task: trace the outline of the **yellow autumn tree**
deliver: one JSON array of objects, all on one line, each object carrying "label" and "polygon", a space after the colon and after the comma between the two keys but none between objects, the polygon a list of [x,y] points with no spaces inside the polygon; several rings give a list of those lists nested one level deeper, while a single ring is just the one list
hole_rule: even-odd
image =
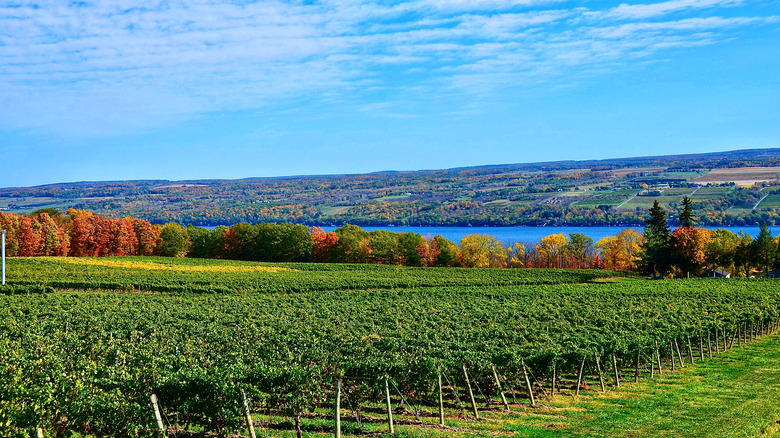
[{"label": "yellow autumn tree", "polygon": [[545,263],[545,267],[556,268],[560,268],[562,264],[562,259],[565,254],[566,246],[567,248],[568,239],[563,233],[549,235],[541,239],[539,244],[536,245],[536,250],[539,255],[539,258]]},{"label": "yellow autumn tree", "polygon": [[638,255],[644,240],[643,236],[633,229],[624,229],[615,236],[608,236],[598,241],[596,248],[600,251],[605,268],[612,270],[636,270],[639,259]]},{"label": "yellow autumn tree", "polygon": [[505,248],[507,256],[507,267],[517,268],[524,267],[526,266],[526,246],[520,243],[515,243],[513,246]]},{"label": "yellow autumn tree", "polygon": [[506,253],[502,244],[494,236],[475,234],[470,234],[463,237],[460,242],[460,261],[463,267],[489,268],[502,267],[506,267]]}]

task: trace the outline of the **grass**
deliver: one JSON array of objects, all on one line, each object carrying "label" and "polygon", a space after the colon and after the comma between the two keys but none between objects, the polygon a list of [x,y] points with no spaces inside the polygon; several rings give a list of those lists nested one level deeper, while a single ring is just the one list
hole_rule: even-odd
[{"label": "grass", "polygon": [[696,191],[696,192],[693,196],[697,197],[712,196],[719,196],[724,195],[735,189],[732,187],[702,187]]},{"label": "grass", "polygon": [[346,213],[355,206],[328,206],[322,208],[321,211],[322,215],[327,216],[333,216]]},{"label": "grass", "polygon": [[682,199],[682,195],[678,196],[668,196],[646,197],[637,197],[626,203],[622,208],[635,208],[639,207],[645,209],[651,207],[656,199],[662,206],[668,205],[670,203],[679,203]]},{"label": "grass", "polygon": [[[780,335],[772,335],[701,362],[696,357],[696,365],[670,373],[665,365],[663,374],[651,380],[648,374],[643,374],[638,384],[633,384],[633,371],[626,369],[622,370],[624,378],[632,381],[622,383],[619,389],[609,387],[605,393],[598,391],[598,383],[594,379],[588,382],[589,389],[576,398],[570,388],[552,398],[539,399],[535,408],[526,403],[510,404],[510,413],[503,412],[498,399],[490,412],[479,402],[481,421],[464,418],[455,407],[455,400],[447,402],[445,428],[438,427],[435,407],[424,407],[422,418],[424,426],[419,425],[413,416],[394,414],[397,437],[493,437],[497,436],[538,437],[768,437],[780,436]],[[304,423],[304,436],[319,437],[332,436],[332,412],[322,412]],[[367,415],[369,421],[363,424],[362,434],[388,436],[385,414],[381,407],[373,407]],[[342,411],[343,436],[354,436],[359,431],[350,411]],[[289,430],[265,430],[272,436],[293,436]],[[613,383],[611,376],[605,376],[608,385]],[[462,400],[467,413],[471,408]]]}]

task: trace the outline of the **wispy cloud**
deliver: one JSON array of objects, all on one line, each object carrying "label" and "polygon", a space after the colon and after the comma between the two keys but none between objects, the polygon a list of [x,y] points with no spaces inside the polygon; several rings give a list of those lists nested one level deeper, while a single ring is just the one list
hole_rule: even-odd
[{"label": "wispy cloud", "polygon": [[663,2],[643,4],[622,4],[608,11],[605,15],[613,17],[628,19],[639,19],[656,17],[674,12],[695,9],[736,6],[742,4],[744,0],[673,0]]},{"label": "wispy cloud", "polygon": [[129,0],[121,2],[88,1],[76,3],[20,0],[0,6],[0,124],[13,129],[35,128],[80,135],[106,135],[154,128],[215,111],[254,109],[304,96],[316,99],[354,100],[358,108],[383,108],[388,116],[410,116],[380,103],[360,99],[378,90],[393,90],[392,102],[402,102],[405,97],[467,94],[488,97],[505,86],[522,87],[575,79],[598,71],[600,75],[637,60],[644,62],[670,50],[715,43],[735,36],[741,30],[776,22],[776,18],[741,9],[749,0],[679,0],[640,4],[625,4],[602,10],[585,9],[562,0],[414,0],[389,5],[359,0],[329,0],[313,2],[202,0]]}]

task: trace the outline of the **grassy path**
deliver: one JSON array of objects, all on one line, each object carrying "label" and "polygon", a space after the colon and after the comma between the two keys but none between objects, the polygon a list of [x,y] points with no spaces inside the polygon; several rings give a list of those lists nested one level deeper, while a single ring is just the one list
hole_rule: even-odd
[{"label": "grassy path", "polygon": [[[407,437],[435,437],[454,436],[471,437],[506,436],[529,437],[760,437],[780,436],[780,355],[780,335],[773,335],[716,356],[712,359],[671,373],[666,371],[652,381],[644,374],[638,384],[624,382],[619,390],[608,389],[606,393],[598,393],[598,385],[591,382],[590,389],[577,398],[565,393],[552,400],[539,400],[540,407],[532,408],[522,405],[513,407],[511,414],[497,411],[481,413],[488,421],[473,422],[451,417],[447,419],[447,431],[434,427],[399,426],[394,436]],[[386,431],[381,414],[377,411],[377,418],[363,430],[372,435]],[[427,424],[436,423],[432,411],[431,416],[422,418]],[[314,433],[310,436],[332,436],[326,433]],[[320,426],[328,427],[325,421]]]},{"label": "grassy path", "polygon": [[627,385],[619,391],[592,397],[597,406],[578,405],[585,408],[582,415],[574,415],[570,423],[574,430],[567,430],[566,435],[616,437],[680,436],[691,437],[739,437],[772,436],[778,430],[776,420],[780,419],[780,336],[772,336],[695,366],[664,375],[653,382]]}]

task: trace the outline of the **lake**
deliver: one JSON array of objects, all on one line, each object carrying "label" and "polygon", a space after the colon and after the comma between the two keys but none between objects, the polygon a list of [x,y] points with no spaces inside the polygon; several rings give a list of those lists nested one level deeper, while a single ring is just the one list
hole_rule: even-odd
[{"label": "lake", "polygon": [[[574,233],[581,233],[592,238],[595,242],[607,236],[614,236],[626,228],[632,228],[642,234],[643,228],[639,227],[586,227],[568,226],[546,227],[407,227],[403,226],[387,227],[367,227],[362,228],[368,231],[377,230],[385,230],[393,232],[411,232],[418,233],[425,237],[439,235],[457,243],[466,235],[476,233],[494,236],[506,246],[515,242],[537,242],[542,238],[552,234],[562,233],[567,236]],[[710,229],[724,228],[736,233],[742,231],[756,238],[759,232],[759,227],[703,227]],[[780,227],[768,227],[774,237],[780,233]],[[338,227],[322,227],[326,231],[333,231]]]}]

